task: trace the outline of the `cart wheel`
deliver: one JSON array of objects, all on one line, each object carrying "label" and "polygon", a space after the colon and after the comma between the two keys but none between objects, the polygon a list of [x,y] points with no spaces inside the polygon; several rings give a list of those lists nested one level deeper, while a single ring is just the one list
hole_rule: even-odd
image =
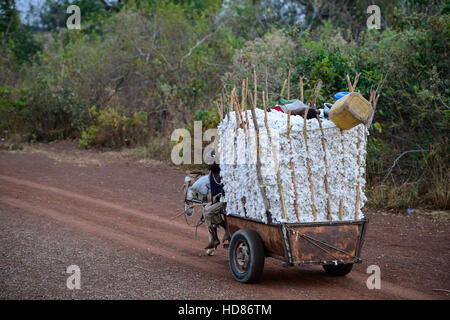
[{"label": "cart wheel", "polygon": [[237,281],[247,283],[256,282],[261,276],[264,266],[264,261],[265,255],[263,243],[258,233],[253,230],[247,229],[237,231],[232,237],[229,248],[229,263],[232,274]]},{"label": "cart wheel", "polygon": [[352,269],[353,265],[354,264],[350,263],[348,264],[328,265],[323,265],[323,267],[326,273],[333,276],[344,276],[348,274]]}]

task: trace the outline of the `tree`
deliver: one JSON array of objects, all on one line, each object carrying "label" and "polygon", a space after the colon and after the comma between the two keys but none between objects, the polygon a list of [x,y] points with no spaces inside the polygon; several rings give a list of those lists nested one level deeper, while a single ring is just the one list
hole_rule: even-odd
[{"label": "tree", "polygon": [[31,57],[39,51],[40,47],[39,43],[35,40],[30,28],[24,25],[20,22],[19,13],[16,7],[15,0],[0,0],[0,27],[1,49],[3,55],[7,52],[12,53],[14,58],[21,62],[29,60]]}]

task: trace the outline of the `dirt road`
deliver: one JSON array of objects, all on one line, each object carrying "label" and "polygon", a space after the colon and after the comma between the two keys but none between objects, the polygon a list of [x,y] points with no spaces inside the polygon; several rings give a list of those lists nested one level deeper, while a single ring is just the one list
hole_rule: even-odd
[{"label": "dirt road", "polygon": [[[167,165],[155,163],[139,163],[118,158],[110,161],[95,160],[96,154],[83,155],[71,149],[62,153],[49,147],[45,152],[0,152],[0,298],[37,299],[47,298],[152,299],[450,299],[447,292],[433,289],[450,289],[448,266],[450,259],[450,233],[448,222],[434,222],[424,216],[391,214],[367,212],[370,222],[362,255],[363,263],[356,266],[348,276],[341,278],[328,277],[319,266],[284,268],[279,261],[267,259],[261,283],[249,285],[236,283],[229,271],[226,249],[219,248],[214,257],[205,257],[203,248],[208,239],[204,226],[199,228],[197,240],[193,228],[186,225],[184,219],[170,220],[182,209],[182,194],[178,191],[184,180],[184,172]],[[381,290],[369,290],[366,285],[366,268],[373,263],[381,268]],[[81,290],[69,290],[66,286],[68,265],[78,265],[81,271]]]}]

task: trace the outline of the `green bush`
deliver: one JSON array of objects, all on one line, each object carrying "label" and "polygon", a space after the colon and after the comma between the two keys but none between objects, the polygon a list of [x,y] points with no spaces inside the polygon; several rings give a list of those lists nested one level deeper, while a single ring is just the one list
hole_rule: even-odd
[{"label": "green bush", "polygon": [[[211,106],[211,108],[209,109],[203,110],[205,109],[200,109],[195,112],[195,120],[197,121],[201,121],[202,123],[202,127],[203,131],[209,129],[215,128],[219,125],[220,119],[219,117],[215,106]],[[188,124],[188,130],[193,130],[192,126]]]},{"label": "green bush", "polygon": [[81,137],[78,144],[79,148],[85,148],[92,145],[96,145],[109,148],[116,148],[124,146],[132,146],[141,145],[146,141],[148,129],[147,124],[148,117],[146,112],[140,111],[127,115],[124,107],[115,109],[111,107],[99,110],[94,105],[89,111],[92,118],[90,127],[81,133]]},{"label": "green bush", "polygon": [[288,66],[292,61],[294,52],[295,44],[285,33],[280,30],[275,30],[274,32],[266,34],[263,38],[257,38],[252,41],[248,41],[243,48],[236,51],[233,57],[233,62],[232,71],[225,73],[223,80],[227,83],[229,87],[236,85],[240,88],[242,79],[249,78],[249,89],[254,88],[254,70],[258,71],[257,72],[259,91],[264,90],[266,75],[266,67],[267,71],[268,90],[271,99],[274,100],[281,90],[285,78],[286,80]]},{"label": "green bush", "polygon": [[7,139],[13,134],[15,135],[20,134],[25,141],[36,140],[50,140],[61,139],[75,136],[81,130],[87,119],[82,107],[76,100],[71,92],[62,88],[58,88],[55,90],[50,90],[43,79],[37,79],[34,83],[29,86],[24,86],[18,90],[7,86],[0,88],[0,134]]}]

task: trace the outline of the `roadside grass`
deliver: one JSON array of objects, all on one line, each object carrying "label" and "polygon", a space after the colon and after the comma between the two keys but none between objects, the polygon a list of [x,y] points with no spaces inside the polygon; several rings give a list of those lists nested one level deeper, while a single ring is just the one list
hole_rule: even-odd
[{"label": "roadside grass", "polygon": [[21,135],[17,134],[11,134],[7,139],[3,137],[0,138],[0,151],[10,151],[23,150],[27,148],[28,144],[24,142],[23,143],[23,138]]},{"label": "roadside grass", "polygon": [[440,176],[437,172],[433,172],[426,181],[419,181],[399,183],[392,182],[384,183],[375,182],[368,180],[366,188],[366,195],[368,199],[366,206],[373,208],[386,209],[392,209],[421,208],[431,210],[446,210],[450,209],[450,178],[448,173]]},{"label": "roadside grass", "polygon": [[136,160],[149,159],[158,160],[164,162],[170,160],[170,156],[172,148],[172,144],[170,142],[168,138],[156,136],[157,137],[149,138],[147,143],[142,146],[140,146],[133,148],[130,156]]}]

